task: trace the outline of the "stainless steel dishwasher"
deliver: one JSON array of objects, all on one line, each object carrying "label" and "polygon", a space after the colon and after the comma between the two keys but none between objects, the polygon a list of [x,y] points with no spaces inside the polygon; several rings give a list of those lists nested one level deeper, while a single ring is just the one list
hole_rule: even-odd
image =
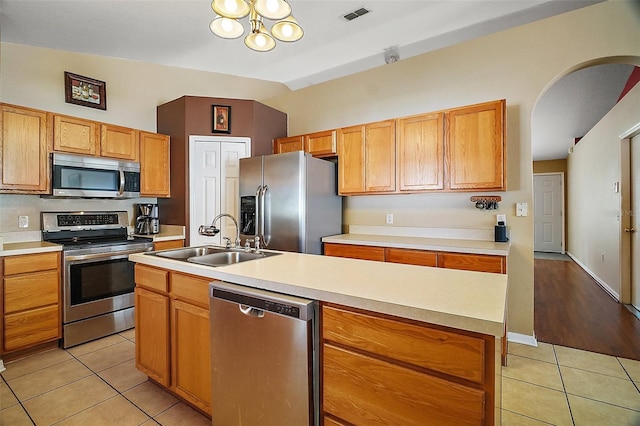
[{"label": "stainless steel dishwasher", "polygon": [[318,424],[317,357],[317,323],[316,319],[317,302],[310,300],[227,283],[215,282],[210,284],[211,357],[212,367],[212,422],[214,426],[293,426]]}]

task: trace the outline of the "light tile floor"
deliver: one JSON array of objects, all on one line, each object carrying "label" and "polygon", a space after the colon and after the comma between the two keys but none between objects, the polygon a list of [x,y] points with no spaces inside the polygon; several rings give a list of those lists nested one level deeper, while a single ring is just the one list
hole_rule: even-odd
[{"label": "light tile floor", "polygon": [[0,426],[45,425],[93,426],[162,425],[168,426],[179,425],[192,426],[211,425],[211,420],[186,405],[148,380],[147,376],[135,369],[135,334],[133,329],[65,350],[55,349],[12,362],[5,363],[6,370],[1,374],[0,385]]},{"label": "light tile floor", "polygon": [[[0,425],[14,426],[31,425],[163,425],[210,425],[211,421],[150,382],[134,365],[134,330],[124,332],[66,350],[56,349],[6,364],[0,383]],[[640,362],[542,343],[537,347],[509,343],[509,367],[503,368],[502,425],[515,425],[640,426]]]}]

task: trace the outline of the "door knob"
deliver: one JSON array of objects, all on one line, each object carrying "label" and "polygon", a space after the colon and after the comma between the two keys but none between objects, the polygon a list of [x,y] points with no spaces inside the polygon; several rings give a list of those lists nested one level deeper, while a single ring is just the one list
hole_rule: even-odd
[{"label": "door knob", "polygon": [[635,233],[636,231],[636,229],[632,227],[630,228],[625,228],[624,231],[628,233]]}]

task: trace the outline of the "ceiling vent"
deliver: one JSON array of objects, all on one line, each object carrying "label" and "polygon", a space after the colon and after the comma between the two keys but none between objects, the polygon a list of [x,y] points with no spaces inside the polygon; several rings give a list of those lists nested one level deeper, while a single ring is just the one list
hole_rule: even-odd
[{"label": "ceiling vent", "polygon": [[369,10],[363,7],[347,14],[343,15],[343,18],[348,21],[351,21],[370,12]]}]

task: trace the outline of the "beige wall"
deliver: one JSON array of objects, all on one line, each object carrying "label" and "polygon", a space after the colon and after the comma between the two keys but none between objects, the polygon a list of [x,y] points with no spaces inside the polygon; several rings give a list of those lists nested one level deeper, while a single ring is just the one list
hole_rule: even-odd
[{"label": "beige wall", "polygon": [[615,182],[621,182],[621,142],[619,136],[640,122],[640,85],[636,85],[599,123],[582,138],[568,158],[568,177],[572,183],[568,195],[567,202],[571,215],[568,221],[568,252],[603,285],[616,296],[621,295],[621,252],[621,227],[620,220],[621,192],[614,192],[613,187]]},{"label": "beige wall", "polygon": [[[508,191],[499,194],[504,198],[498,211],[486,212],[475,209],[469,198],[474,193],[348,197],[345,203],[345,224],[383,224],[384,212],[393,212],[396,226],[487,228],[494,226],[496,212],[506,214],[511,234],[512,249],[509,259],[509,331],[533,335],[533,234],[532,217],[515,217],[515,202],[528,202],[531,210],[532,163],[531,156],[531,117],[537,98],[557,79],[587,63],[611,56],[640,56],[638,15],[629,2],[611,1],[416,57],[385,65],[381,51],[379,68],[293,92],[278,84],[161,66],[2,43],[0,53],[0,100],[7,102],[148,130],[155,130],[155,106],[185,94],[192,95],[255,99],[289,114],[290,135],[506,98],[507,102]],[[63,74],[65,70],[107,81],[107,111],[94,110],[64,103]]]}]

